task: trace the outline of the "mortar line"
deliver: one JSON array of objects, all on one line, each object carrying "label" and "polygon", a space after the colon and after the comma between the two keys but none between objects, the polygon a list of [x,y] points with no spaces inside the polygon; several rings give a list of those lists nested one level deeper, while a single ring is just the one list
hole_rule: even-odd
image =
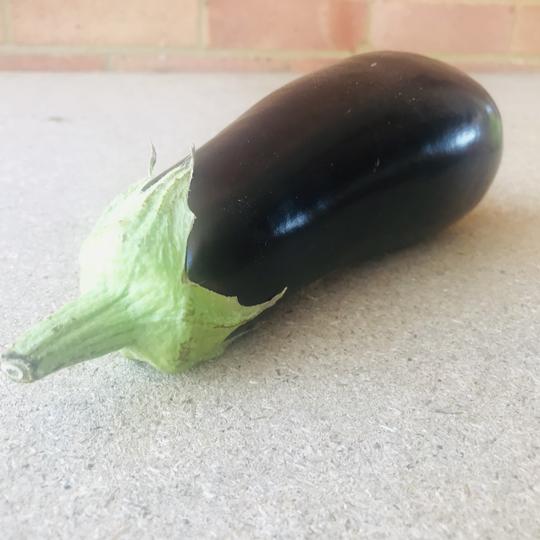
[{"label": "mortar line", "polygon": [[207,49],[209,44],[208,43],[208,17],[209,13],[207,0],[199,0],[200,8],[200,41],[201,49]]},{"label": "mortar line", "polygon": [[[0,53],[20,55],[28,54],[39,55],[103,55],[111,59],[115,54],[138,55],[156,55],[162,53],[173,53],[200,58],[206,58],[219,59],[223,58],[246,59],[250,60],[265,58],[281,60],[322,59],[338,59],[350,56],[350,51],[330,50],[288,50],[274,49],[270,50],[256,49],[238,49],[216,48],[207,49],[172,47],[125,47],[59,46],[49,45],[39,46],[8,44],[2,44],[0,48]],[[537,65],[540,60],[540,54],[504,53],[465,54],[445,53],[437,53],[426,51],[426,55],[452,62],[517,62],[526,65]],[[367,45],[360,45],[356,52],[366,52],[370,50]],[[3,4],[4,0],[0,0],[0,9]]]},{"label": "mortar line", "polygon": [[196,22],[197,30],[197,42],[198,48],[202,48],[203,44],[202,25],[202,16],[203,4],[203,0],[198,0],[197,5],[197,18]]},{"label": "mortar line", "polygon": [[9,2],[11,0],[2,0],[1,10],[2,12],[2,27],[6,44],[10,44],[12,41],[11,20],[10,19],[11,12]]},{"label": "mortar line", "polygon": [[518,19],[522,4],[519,0],[515,0],[513,6],[513,17],[511,33],[510,46],[510,54],[513,53],[514,49],[516,45],[517,25]]},{"label": "mortar line", "polygon": [[373,8],[374,0],[368,0],[366,3],[366,17],[364,23],[364,39],[360,42],[355,45],[354,53],[358,53],[364,48],[371,48],[372,22],[373,12]]},{"label": "mortar line", "polygon": [[309,58],[336,58],[350,55],[350,51],[327,49],[318,50],[314,49],[262,49],[240,48],[216,48],[200,49],[196,46],[186,47],[164,46],[138,46],[78,45],[48,45],[0,44],[0,50],[17,54],[32,53],[67,54],[71,53],[78,54],[158,54],[163,53],[194,54],[198,56],[233,55],[231,56],[246,57],[252,56],[263,57]]},{"label": "mortar line", "polygon": [[[480,6],[503,5],[513,5],[516,0],[481,0],[480,2],[477,0],[459,0],[456,4],[451,1],[431,0],[419,0],[419,3],[426,4],[437,5],[456,6],[464,5],[471,6]],[[540,0],[530,0],[529,1],[537,2]]]}]

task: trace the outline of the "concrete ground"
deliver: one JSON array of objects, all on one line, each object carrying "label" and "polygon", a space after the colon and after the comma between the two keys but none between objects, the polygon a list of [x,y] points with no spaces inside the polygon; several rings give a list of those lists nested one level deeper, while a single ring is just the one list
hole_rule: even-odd
[{"label": "concrete ground", "polygon": [[[499,103],[505,120],[506,148],[503,164],[492,190],[477,210],[432,242],[327,278],[280,304],[270,321],[232,347],[223,357],[180,376],[168,376],[114,355],[80,365],[28,386],[0,379],[0,531],[4,539],[63,538],[425,538],[540,539],[540,75],[484,75],[479,77]],[[0,83],[0,345],[3,349],[31,324],[77,293],[77,249],[105,204],[121,189],[146,174],[152,141],[158,150],[158,168],[172,163],[194,143],[199,145],[254,101],[289,78],[284,75],[205,75],[1,74]]]}]

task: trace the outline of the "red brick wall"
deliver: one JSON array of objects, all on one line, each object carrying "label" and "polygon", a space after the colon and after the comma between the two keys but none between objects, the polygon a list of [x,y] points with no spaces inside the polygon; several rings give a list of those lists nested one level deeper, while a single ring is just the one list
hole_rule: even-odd
[{"label": "red brick wall", "polygon": [[376,49],[399,49],[417,51],[439,57],[467,68],[486,69],[540,69],[540,0],[0,0],[0,69],[56,70],[308,70],[352,53]]}]

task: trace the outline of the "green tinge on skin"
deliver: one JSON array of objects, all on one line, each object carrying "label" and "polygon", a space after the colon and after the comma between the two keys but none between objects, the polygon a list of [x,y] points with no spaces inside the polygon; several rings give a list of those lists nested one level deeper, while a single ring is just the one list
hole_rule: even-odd
[{"label": "green tinge on skin", "polygon": [[185,269],[187,242],[195,217],[189,208],[187,199],[195,160],[192,155],[152,182],[145,181],[135,184],[115,199],[101,217],[82,248],[80,256],[80,273],[81,295],[24,334],[2,358],[1,367],[14,380],[26,382],[34,381],[62,368],[121,349],[127,357],[145,361],[164,372],[180,372],[201,361],[215,357],[224,350],[227,337],[237,328],[258,315],[280,299],[285,290],[267,302],[253,306],[242,306],[235,297],[223,296],[191,282]]}]

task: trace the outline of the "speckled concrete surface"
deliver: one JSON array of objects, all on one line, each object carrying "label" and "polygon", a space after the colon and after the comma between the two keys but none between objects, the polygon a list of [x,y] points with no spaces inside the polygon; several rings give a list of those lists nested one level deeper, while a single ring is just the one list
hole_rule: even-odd
[{"label": "speckled concrete surface", "polygon": [[[531,75],[481,76],[500,104],[506,123],[506,155],[495,185],[482,205],[471,215],[430,243],[329,277],[281,304],[270,321],[234,346],[224,357],[181,376],[167,376],[113,355],[62,372],[29,386],[0,379],[0,528],[3,538],[372,538],[540,538],[540,309],[540,77]],[[255,100],[286,80],[287,76],[91,75],[1,74],[0,79],[0,345],[5,348],[22,330],[77,293],[77,248],[105,204],[117,192],[146,173],[151,140],[158,149],[158,166],[169,165],[193,143],[201,143]]]}]

